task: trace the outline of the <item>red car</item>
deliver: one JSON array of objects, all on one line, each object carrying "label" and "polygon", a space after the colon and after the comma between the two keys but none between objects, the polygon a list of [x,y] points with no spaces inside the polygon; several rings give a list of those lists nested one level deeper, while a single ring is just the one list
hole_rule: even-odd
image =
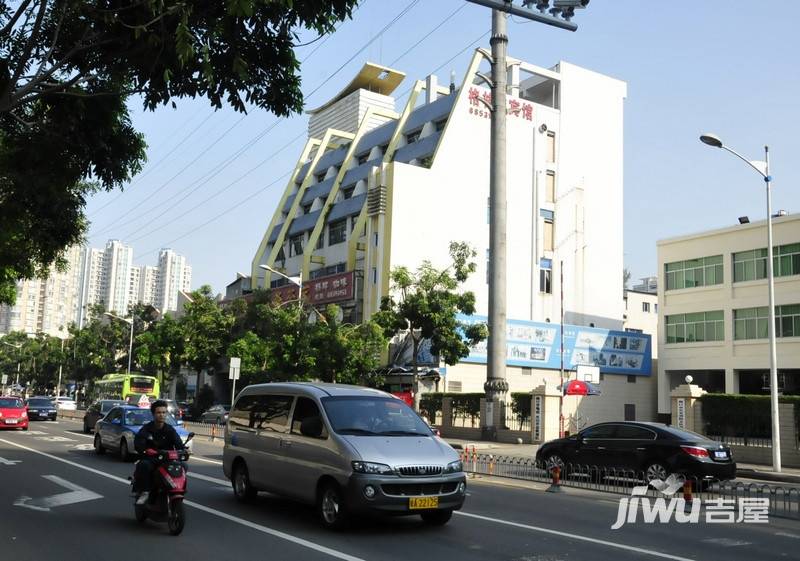
[{"label": "red car", "polygon": [[0,428],[20,428],[26,432],[28,429],[28,417],[27,408],[21,398],[17,397],[0,397]]}]

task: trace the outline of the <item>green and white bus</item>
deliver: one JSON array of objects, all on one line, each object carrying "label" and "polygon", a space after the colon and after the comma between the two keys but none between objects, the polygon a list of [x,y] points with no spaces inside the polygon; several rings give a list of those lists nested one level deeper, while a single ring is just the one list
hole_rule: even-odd
[{"label": "green and white bus", "polygon": [[129,397],[136,398],[142,395],[147,395],[149,399],[153,400],[158,398],[160,394],[160,385],[157,378],[137,373],[126,374],[112,373],[104,376],[100,379],[95,381],[92,395],[95,400],[100,399],[111,399],[128,400]]}]

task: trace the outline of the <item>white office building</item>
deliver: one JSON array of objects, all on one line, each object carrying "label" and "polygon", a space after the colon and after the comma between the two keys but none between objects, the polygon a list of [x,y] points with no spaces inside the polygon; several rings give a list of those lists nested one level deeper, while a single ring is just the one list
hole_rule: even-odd
[{"label": "white office building", "polygon": [[[487,314],[489,155],[490,118],[485,104],[491,93],[480,83],[481,57],[476,53],[461,83],[442,87],[434,75],[414,83],[407,103],[397,108],[392,94],[405,74],[370,62],[335,98],[311,112],[308,140],[252,261],[252,285],[290,292],[284,280],[261,269],[262,264],[302,277],[312,304],[335,302],[344,308],[346,321],[360,321],[378,310],[382,298],[390,293],[389,272],[397,265],[414,269],[425,259],[442,268],[449,264],[448,248],[451,241],[467,241],[477,252],[478,270],[464,286],[476,294],[477,320]],[[509,337],[507,377],[512,391],[528,391],[543,382],[559,383],[555,351],[562,296],[564,304],[565,332],[571,338],[569,371],[579,363],[599,364],[608,376],[650,376],[649,338],[632,336],[630,349],[607,330],[623,330],[623,107],[626,83],[565,62],[546,68],[509,58],[507,187],[508,193],[507,261]],[[466,361],[447,367],[438,390],[481,392],[486,378],[485,349],[476,349]]]},{"label": "white office building", "polygon": [[[695,383],[710,392],[768,394],[770,390],[769,370],[766,220],[662,240],[658,242],[659,287],[658,294],[660,317],[658,344],[659,414],[670,414],[669,392],[691,375]],[[776,216],[773,220],[774,272],[778,383],[779,393],[794,394],[800,393],[800,214]]]},{"label": "white office building", "polygon": [[158,267],[154,266],[140,266],[138,301],[144,304],[154,305],[156,298],[156,293],[158,277]]},{"label": "white office building", "polygon": [[171,249],[166,248],[159,251],[157,279],[156,283],[154,305],[163,312],[178,310],[178,290],[189,292],[191,283],[191,269],[184,256],[178,254]]}]

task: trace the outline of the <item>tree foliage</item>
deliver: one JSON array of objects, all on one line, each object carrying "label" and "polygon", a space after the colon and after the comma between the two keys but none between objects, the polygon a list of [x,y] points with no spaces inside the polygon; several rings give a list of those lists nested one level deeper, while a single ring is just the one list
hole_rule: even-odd
[{"label": "tree foliage", "polygon": [[391,272],[392,294],[383,299],[380,310],[373,318],[382,327],[386,336],[391,337],[403,330],[420,331],[419,337],[414,337],[413,357],[416,358],[419,339],[431,339],[431,352],[449,365],[455,364],[461,359],[469,355],[469,347],[478,343],[489,335],[485,324],[467,324],[457,320],[456,314],[472,315],[475,311],[475,296],[471,291],[459,292],[459,288],[477,268],[474,259],[476,252],[465,243],[451,242],[449,248],[452,263],[447,269],[437,269],[429,261],[423,261],[414,273],[405,267],[398,267]]},{"label": "tree foliage", "polygon": [[192,300],[185,305],[184,314],[179,320],[185,343],[184,361],[198,373],[206,369],[213,370],[216,366],[218,361],[224,356],[229,340],[229,334],[234,321],[233,316],[227,311],[220,307],[214,297],[210,286],[205,285],[189,294]]},{"label": "tree foliage", "polygon": [[149,111],[180,98],[205,97],[214,108],[227,104],[238,112],[252,107],[283,115],[301,111],[303,103],[296,48],[298,31],[303,28],[322,34],[331,33],[335,24],[349,17],[358,0],[212,0],[194,3],[181,0],[117,0],[97,3],[83,0],[0,0],[0,220],[0,302],[14,303],[14,281],[41,275],[53,263],[59,263],[64,249],[81,241],[88,225],[83,211],[87,197],[96,191],[121,187],[139,171],[145,159],[145,138],[133,128],[126,105],[131,96],[138,95]]}]

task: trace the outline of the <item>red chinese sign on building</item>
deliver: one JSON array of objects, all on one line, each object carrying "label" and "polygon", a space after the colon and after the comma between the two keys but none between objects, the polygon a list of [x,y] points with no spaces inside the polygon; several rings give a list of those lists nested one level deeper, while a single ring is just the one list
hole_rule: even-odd
[{"label": "red chinese sign on building", "polygon": [[305,296],[307,301],[313,305],[318,305],[344,301],[353,299],[355,286],[354,278],[354,271],[340,273],[307,281],[308,292]]},{"label": "red chinese sign on building", "polygon": [[[355,286],[354,279],[354,272],[350,271],[304,281],[303,286],[303,300],[312,305],[321,305],[353,299]],[[293,283],[272,289],[272,296],[282,302],[297,301],[299,288]]]},{"label": "red chinese sign on building", "polygon": [[[468,92],[468,97],[470,105],[469,112],[474,115],[485,118],[491,118],[491,111],[492,97],[491,92],[486,91],[482,92],[476,87],[471,87]],[[506,113],[532,122],[532,114],[533,106],[529,103],[521,101],[515,98],[510,98],[508,104]]]}]

